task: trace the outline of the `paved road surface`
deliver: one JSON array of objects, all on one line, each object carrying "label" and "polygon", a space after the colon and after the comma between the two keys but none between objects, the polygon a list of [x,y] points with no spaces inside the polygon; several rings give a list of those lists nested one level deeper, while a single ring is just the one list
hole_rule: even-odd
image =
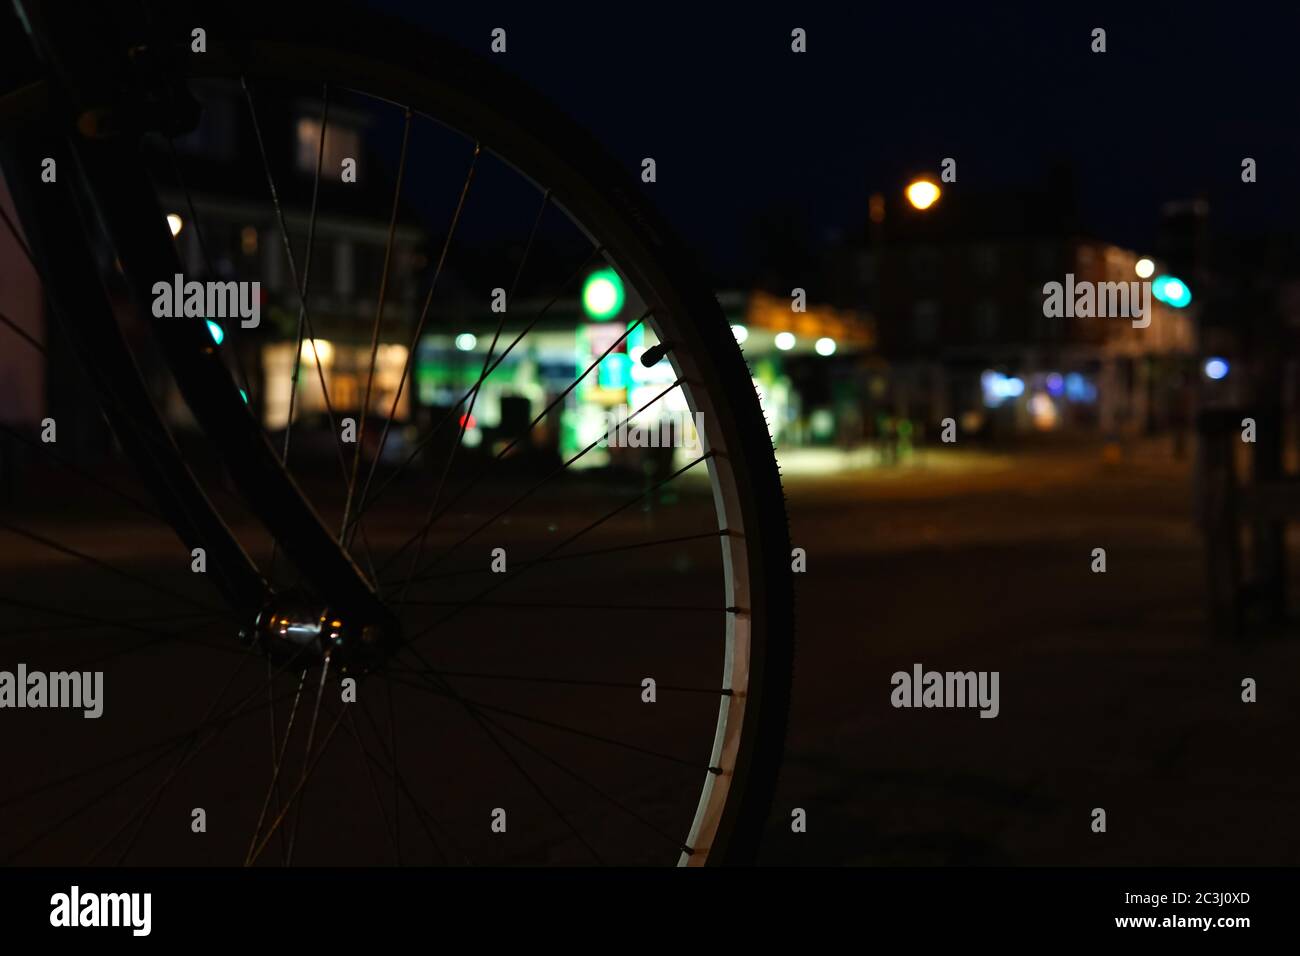
[{"label": "paved road surface", "polygon": [[[1108,467],[1090,453],[946,459],[946,467],[787,482],[794,538],[809,551],[809,571],[800,581],[801,644],[788,758],[763,858],[770,863],[1143,864],[1300,863],[1300,828],[1294,810],[1300,795],[1300,641],[1297,636],[1234,648],[1210,641],[1203,621],[1201,552],[1190,521],[1191,495],[1187,467],[1157,455]],[[890,675],[917,662],[935,670],[1000,670],[1001,715],[980,720],[974,711],[892,709]],[[1247,675],[1259,681],[1259,703],[1242,704],[1239,684]],[[789,833],[790,807],[808,811],[808,833]],[[1091,550],[1106,548],[1107,573],[1090,573]],[[1091,810],[1107,810],[1107,833],[1090,832]]]}]

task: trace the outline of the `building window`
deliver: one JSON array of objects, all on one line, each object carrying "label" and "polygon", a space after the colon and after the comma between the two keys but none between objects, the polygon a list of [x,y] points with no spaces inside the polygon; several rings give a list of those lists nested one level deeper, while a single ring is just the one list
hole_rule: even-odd
[{"label": "building window", "polygon": [[873,284],[876,280],[876,258],[871,252],[864,252],[859,254],[857,258],[858,274],[861,282],[868,285]]},{"label": "building window", "polygon": [[[345,158],[359,159],[360,137],[356,129],[330,124],[326,130],[323,155],[321,159],[323,173],[338,173]],[[299,171],[311,175],[315,174],[320,146],[320,123],[318,119],[300,118],[297,127],[297,164]]]},{"label": "building window", "polygon": [[200,92],[198,96],[202,107],[197,128],[173,141],[177,151],[184,154],[200,155],[210,161],[229,161],[235,157],[236,141],[236,104],[222,95]]},{"label": "building window", "polygon": [[919,247],[913,251],[911,261],[913,278],[923,281],[934,281],[938,275],[938,254],[934,249],[927,247]]},{"label": "building window", "polygon": [[974,247],[972,254],[972,263],[975,274],[980,278],[989,279],[994,277],[998,268],[998,250],[996,246],[990,243],[980,243]]},{"label": "building window", "polygon": [[352,242],[348,240],[341,240],[336,243],[334,248],[335,282],[335,292],[340,298],[345,300],[351,298],[355,291],[354,259]]},{"label": "building window", "polygon": [[1064,327],[1064,316],[1048,316],[1040,314],[1038,318],[1038,336],[1041,341],[1057,341],[1061,339]]},{"label": "building window", "polygon": [[1051,243],[1041,243],[1035,247],[1035,268],[1040,276],[1054,276],[1058,271],[1058,249]]},{"label": "building window", "polygon": [[261,244],[262,272],[262,286],[268,291],[274,292],[279,290],[283,281],[284,265],[284,255],[282,243],[269,241]]},{"label": "building window", "polygon": [[368,297],[379,289],[381,283],[385,250],[382,245],[359,241],[352,245],[353,288],[364,297]]},{"label": "building window", "polygon": [[938,336],[939,316],[939,304],[931,300],[927,300],[915,303],[913,310],[913,328],[915,341],[919,344],[929,344],[934,342]]},{"label": "building window", "polygon": [[976,304],[974,313],[975,325],[975,334],[978,339],[986,341],[994,339],[997,335],[998,327],[999,312],[997,304],[991,300],[981,300]]}]

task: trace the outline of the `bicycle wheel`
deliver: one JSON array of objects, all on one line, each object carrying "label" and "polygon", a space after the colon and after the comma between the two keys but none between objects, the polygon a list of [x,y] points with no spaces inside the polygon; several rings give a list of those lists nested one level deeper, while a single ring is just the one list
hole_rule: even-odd
[{"label": "bicycle wheel", "polygon": [[[14,132],[5,166],[32,256],[61,331],[38,343],[54,361],[61,338],[81,358],[118,443],[186,549],[85,500],[12,508],[4,527],[16,543],[5,657],[53,675],[115,634],[105,665],[103,716],[52,727],[40,706],[23,715],[45,746],[12,744],[29,775],[0,796],[9,820],[0,851],[10,861],[247,862],[303,862],[741,862],[752,856],[770,804],[784,731],[794,651],[789,547],[779,475],[751,377],[718,303],[632,177],[572,122],[519,83],[452,46],[368,14],[336,15],[343,28],[206,10],[206,48],[194,51],[189,21],[159,7],[137,21],[113,8],[72,41],[38,4],[27,12],[51,90],[79,127],[65,142]],[[133,117],[182,98],[181,89],[202,103],[205,120],[236,103],[264,194],[235,204],[203,178],[231,146],[210,130],[138,134]],[[204,308],[191,315],[158,316],[158,280],[198,274],[215,283],[262,276],[269,333]],[[670,426],[656,461],[610,448],[617,415],[591,428],[594,389],[625,400],[625,422],[670,406],[697,424],[698,444]],[[383,235],[382,252],[368,296],[344,296],[340,246]],[[594,323],[556,316],[596,273],[597,291],[624,288],[622,305]],[[543,337],[580,342],[567,382],[520,367],[553,365]],[[68,474],[103,479],[106,448],[52,459]],[[68,172],[48,190],[23,185],[23,169],[54,153]],[[108,65],[127,48],[151,77],[111,83]],[[420,204],[441,210],[448,225],[422,253]],[[87,576],[91,570],[130,580],[154,596],[107,592]],[[356,129],[387,139],[387,152],[347,156]],[[33,454],[25,491],[50,491],[54,474]],[[153,411],[183,395],[198,430]],[[296,139],[265,130],[268,115],[296,117]],[[85,537],[132,543],[111,558],[96,554]],[[213,584],[230,609],[213,608],[198,584]],[[222,651],[237,652],[234,675],[213,665]],[[459,351],[465,366],[444,376],[436,366]],[[176,720],[184,730],[158,739],[150,726]],[[102,76],[111,94],[86,93],[86,76]],[[59,555],[59,563],[37,574],[34,553]],[[190,702],[217,691],[195,724]],[[505,305],[468,319],[473,300]],[[97,270],[104,292],[75,284]],[[335,274],[318,277],[332,245]],[[439,191],[434,174],[460,166]],[[486,184],[506,198],[478,200]]]}]

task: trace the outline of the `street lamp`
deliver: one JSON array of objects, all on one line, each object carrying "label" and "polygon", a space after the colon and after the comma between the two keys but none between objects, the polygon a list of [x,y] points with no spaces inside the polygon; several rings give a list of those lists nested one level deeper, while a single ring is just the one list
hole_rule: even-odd
[{"label": "street lamp", "polygon": [[924,179],[916,179],[906,187],[905,194],[908,201],[914,208],[924,211],[930,208],[940,197],[939,187],[931,181]]},{"label": "street lamp", "polygon": [[1215,356],[1207,359],[1203,365],[1203,371],[1207,378],[1216,381],[1224,379],[1228,374],[1230,370],[1230,365],[1228,361],[1220,357]]}]

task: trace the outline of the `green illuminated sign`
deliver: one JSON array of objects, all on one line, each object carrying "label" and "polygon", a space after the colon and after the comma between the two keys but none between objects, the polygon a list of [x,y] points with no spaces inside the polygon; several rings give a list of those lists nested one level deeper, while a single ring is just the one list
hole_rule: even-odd
[{"label": "green illuminated sign", "polygon": [[630,387],[632,381],[631,370],[631,358],[625,353],[615,352],[606,357],[600,364],[598,368],[598,384],[603,388],[617,389]]},{"label": "green illuminated sign", "polygon": [[603,269],[591,273],[587,278],[582,291],[582,306],[589,318],[596,319],[608,319],[618,314],[622,309],[625,299],[624,283],[613,269]]}]

